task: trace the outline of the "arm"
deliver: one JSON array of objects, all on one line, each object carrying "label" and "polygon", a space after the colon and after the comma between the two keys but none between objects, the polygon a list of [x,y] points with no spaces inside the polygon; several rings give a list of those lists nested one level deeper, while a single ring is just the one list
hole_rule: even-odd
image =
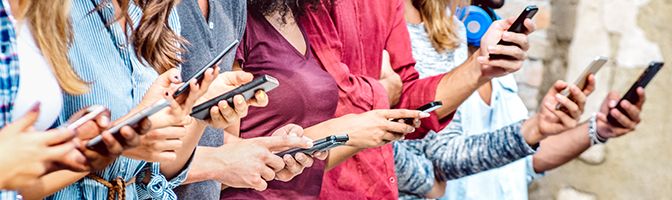
[{"label": "arm", "polygon": [[584,123],[575,128],[558,135],[549,137],[541,142],[541,147],[538,152],[533,155],[533,165],[535,172],[540,173],[560,166],[572,160],[577,157],[591,146],[590,140],[588,136],[588,123]]},{"label": "arm", "polygon": [[174,161],[166,162],[161,162],[160,168],[162,173],[165,177],[169,179],[174,177],[180,173],[185,167],[190,158],[191,158],[206,127],[206,124],[201,122],[197,122],[197,120],[192,120],[192,123],[186,126],[185,127],[187,132],[186,136],[180,139],[184,145],[180,148],[175,151],[176,155],[176,159]]},{"label": "arm", "polygon": [[28,200],[35,199],[43,199],[72,184],[85,177],[89,172],[74,172],[67,170],[61,170],[46,175],[40,178],[36,183],[24,188],[20,189],[23,198]]}]

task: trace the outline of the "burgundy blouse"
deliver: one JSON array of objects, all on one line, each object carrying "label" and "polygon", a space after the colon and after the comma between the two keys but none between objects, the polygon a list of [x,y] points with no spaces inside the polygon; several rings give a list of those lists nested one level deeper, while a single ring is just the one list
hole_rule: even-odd
[{"label": "burgundy blouse", "polygon": [[[338,88],[334,79],[318,63],[311,50],[308,40],[304,37],[307,47],[305,55],[292,46],[263,16],[250,12],[247,19],[246,32],[237,53],[237,60],[242,64],[244,71],[259,75],[266,74],[276,77],[280,83],[279,87],[268,93],[270,102],[267,107],[261,108],[250,107],[248,116],[242,119],[241,126],[241,137],[246,138],[269,136],[277,129],[287,124],[297,124],[305,128],[327,120],[333,117],[336,109],[338,98]],[[302,173],[289,182],[271,181],[267,190],[260,192],[250,189],[227,189],[222,192],[221,199],[315,199],[319,196],[324,170],[325,162],[316,160],[311,168],[305,169]]]}]

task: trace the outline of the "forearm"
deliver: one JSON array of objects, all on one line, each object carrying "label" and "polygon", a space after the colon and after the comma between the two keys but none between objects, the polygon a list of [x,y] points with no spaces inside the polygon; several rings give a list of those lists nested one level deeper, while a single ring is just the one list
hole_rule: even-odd
[{"label": "forearm", "polygon": [[211,177],[211,173],[206,166],[210,165],[209,159],[209,155],[214,151],[214,147],[199,146],[196,149],[192,163],[191,167],[188,173],[187,178],[183,184],[184,185],[192,183],[204,181],[211,180],[215,177]]},{"label": "forearm", "polygon": [[481,76],[480,64],[476,61],[477,53],[474,53],[464,63],[448,73],[444,74],[436,89],[435,100],[443,103],[442,107],[436,110],[437,115],[441,118],[445,118],[455,111],[459,106],[461,104],[482,85],[488,82],[490,80]]},{"label": "forearm", "polygon": [[520,122],[500,129],[495,132],[491,132],[482,134],[467,136],[459,135],[462,133],[432,134],[427,137],[434,137],[427,139],[431,141],[425,150],[425,154],[433,163],[438,172],[437,178],[442,181],[455,179],[470,175],[502,166],[529,155],[533,154],[534,150],[526,143],[524,138],[520,134],[522,124]]},{"label": "forearm", "polygon": [[584,123],[574,128],[566,131],[558,135],[552,136],[547,138],[542,141],[538,152],[533,155],[533,165],[535,172],[539,173],[556,168],[572,160],[577,157],[591,146],[588,131],[589,126],[588,123]]},{"label": "forearm", "polygon": [[[353,156],[357,153],[363,149],[347,146],[343,146],[341,147],[337,147],[329,151],[329,156],[326,163],[325,170],[329,170],[333,168],[344,161]],[[335,134],[339,134],[339,130],[330,124],[332,120],[329,120],[310,127],[309,127],[304,130],[304,135],[314,140],[317,140]]]},{"label": "forearm", "polygon": [[38,182],[27,187],[19,189],[24,199],[28,200],[35,199],[43,199],[72,184],[85,177],[89,172],[74,172],[67,170],[59,170],[43,176],[38,180]]},{"label": "forearm", "polygon": [[181,139],[183,143],[183,147],[176,151],[177,158],[173,161],[169,162],[161,162],[160,169],[162,174],[168,179],[170,179],[178,175],[184,169],[195,150],[202,135],[206,127],[206,124],[202,122],[198,122],[194,119],[190,125],[186,125],[187,132],[186,136]]}]

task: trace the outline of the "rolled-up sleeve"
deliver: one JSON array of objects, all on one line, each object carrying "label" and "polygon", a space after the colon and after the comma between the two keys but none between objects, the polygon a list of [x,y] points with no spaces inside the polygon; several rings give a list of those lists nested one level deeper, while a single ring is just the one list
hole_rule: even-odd
[{"label": "rolled-up sleeve", "polygon": [[[177,196],[174,191],[174,189],[182,184],[186,180],[190,165],[193,159],[193,152],[185,166],[178,175],[173,178],[169,180],[161,173],[160,168],[160,163],[149,163],[146,169],[149,170],[150,180],[147,184],[141,183],[136,184],[136,188],[138,192],[138,199],[150,199],[173,200],[178,200]],[[144,179],[146,174],[142,173],[138,176],[138,182]]]}]

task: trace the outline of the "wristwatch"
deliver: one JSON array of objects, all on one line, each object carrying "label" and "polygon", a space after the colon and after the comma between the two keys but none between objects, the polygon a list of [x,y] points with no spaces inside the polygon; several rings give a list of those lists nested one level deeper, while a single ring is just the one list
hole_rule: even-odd
[{"label": "wristwatch", "polygon": [[598,114],[594,113],[589,120],[589,127],[588,134],[591,141],[591,145],[603,144],[607,142],[608,138],[604,138],[598,134],[597,129],[597,115]]}]

